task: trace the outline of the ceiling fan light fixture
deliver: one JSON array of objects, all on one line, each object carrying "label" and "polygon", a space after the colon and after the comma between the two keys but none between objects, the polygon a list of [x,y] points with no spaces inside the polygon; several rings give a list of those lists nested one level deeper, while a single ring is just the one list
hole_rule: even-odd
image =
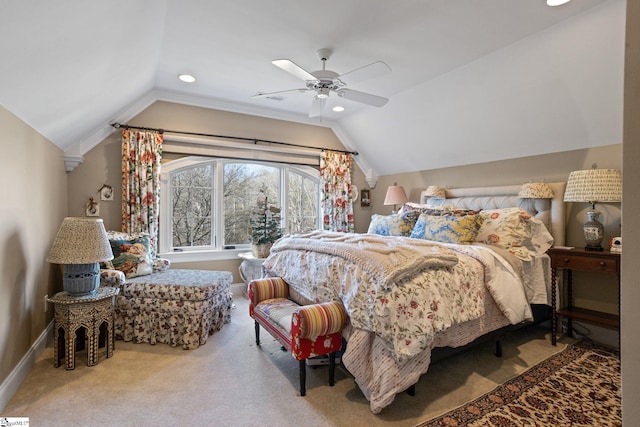
[{"label": "ceiling fan light fixture", "polygon": [[177,76],[180,81],[187,83],[192,83],[196,81],[196,78],[192,75],[184,73],[182,74],[180,74]]},{"label": "ceiling fan light fixture", "polygon": [[327,88],[322,88],[320,89],[319,89],[317,94],[317,98],[321,99],[325,99],[329,97],[329,89]]}]

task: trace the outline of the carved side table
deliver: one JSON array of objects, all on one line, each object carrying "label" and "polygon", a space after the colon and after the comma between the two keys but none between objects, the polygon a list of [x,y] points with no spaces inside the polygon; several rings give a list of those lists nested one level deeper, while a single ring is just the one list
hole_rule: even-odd
[{"label": "carved side table", "polygon": [[[100,332],[103,331],[105,340],[106,358],[110,358],[114,350],[114,298],[119,292],[119,288],[107,287],[99,287],[95,293],[87,295],[75,296],[62,291],[47,300],[54,304],[54,366],[59,367],[61,358],[66,356],[66,370],[73,370],[75,366],[75,357],[77,333],[83,328],[87,342],[87,366],[95,366],[98,362],[98,356]],[[60,330],[63,330],[64,344],[61,343]]]}]

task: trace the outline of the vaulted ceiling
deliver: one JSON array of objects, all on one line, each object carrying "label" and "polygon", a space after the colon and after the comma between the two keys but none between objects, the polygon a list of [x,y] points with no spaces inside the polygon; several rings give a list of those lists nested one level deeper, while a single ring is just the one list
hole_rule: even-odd
[{"label": "vaulted ceiling", "polygon": [[[361,0],[312,2],[305,0],[114,0],[95,2],[73,0],[1,1],[0,7],[0,103],[73,157],[82,155],[114,130],[108,125],[114,121],[126,122],[157,99],[331,127],[347,148],[360,151],[366,174],[376,176],[621,143],[625,0],[576,0],[559,7],[548,7],[543,0]],[[270,63],[273,59],[289,59],[308,72],[323,68],[315,52],[322,47],[334,50],[325,67],[340,74],[382,60],[392,71],[367,79],[348,83],[347,87],[390,99],[379,109],[331,94],[321,117],[308,117],[314,92],[287,93],[278,99],[252,98],[254,94],[304,87],[304,82]],[[189,85],[176,79],[179,73],[193,74],[197,81]],[[339,114],[330,110],[338,103],[346,109]]]}]

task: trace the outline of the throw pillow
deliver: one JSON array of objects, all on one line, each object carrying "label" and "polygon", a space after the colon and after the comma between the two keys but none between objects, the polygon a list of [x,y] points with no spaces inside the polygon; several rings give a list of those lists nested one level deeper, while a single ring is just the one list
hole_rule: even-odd
[{"label": "throw pillow", "polygon": [[386,236],[403,236],[407,237],[411,235],[412,230],[420,213],[419,211],[411,211],[401,214],[393,214],[388,216],[375,214],[372,216],[368,231],[369,234],[376,234]]},{"label": "throw pillow", "polygon": [[504,209],[483,210],[480,215],[485,219],[478,233],[476,240],[478,242],[497,246],[506,249],[513,247],[524,246],[532,238],[531,222],[530,224],[531,214],[520,208],[502,208]]},{"label": "throw pillow", "polygon": [[124,273],[126,278],[131,278],[151,274],[153,266],[150,250],[150,239],[148,234],[142,233],[134,235],[128,235],[124,233],[117,232],[113,233],[108,233],[114,259],[106,264],[106,268],[119,270]]},{"label": "throw pillow", "polygon": [[435,241],[444,243],[467,244],[474,242],[478,233],[479,228],[482,223],[482,217],[476,214],[468,214],[463,216],[449,215],[433,215],[421,214],[414,227],[410,237],[415,238]]}]

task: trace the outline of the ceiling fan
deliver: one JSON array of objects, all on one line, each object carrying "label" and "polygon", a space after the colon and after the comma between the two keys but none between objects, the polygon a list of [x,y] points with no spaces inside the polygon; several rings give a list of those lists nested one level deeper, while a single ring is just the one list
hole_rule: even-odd
[{"label": "ceiling fan", "polygon": [[283,70],[305,81],[306,87],[281,91],[266,93],[259,92],[251,98],[274,98],[284,94],[311,91],[315,91],[316,95],[313,100],[309,117],[321,116],[327,99],[332,91],[340,97],[377,107],[382,107],[388,102],[388,98],[346,88],[347,82],[354,82],[372,78],[391,71],[390,67],[382,61],[377,61],[353,70],[347,73],[340,75],[336,72],[325,69],[326,62],[332,54],[332,50],[324,48],[317,51],[317,56],[322,62],[322,70],[308,72],[290,60],[286,59],[273,60],[272,63]]}]

